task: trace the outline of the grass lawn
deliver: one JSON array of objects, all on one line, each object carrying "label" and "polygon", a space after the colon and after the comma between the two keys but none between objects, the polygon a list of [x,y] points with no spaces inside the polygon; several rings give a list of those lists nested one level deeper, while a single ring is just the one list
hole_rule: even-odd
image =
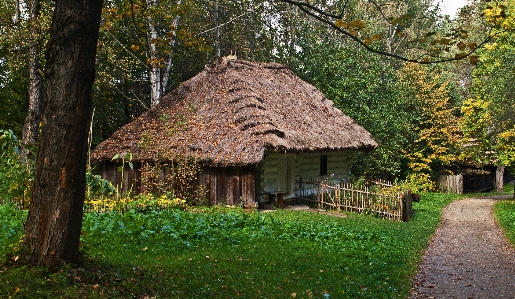
[{"label": "grass lawn", "polygon": [[424,194],[420,203],[414,203],[415,215],[411,222],[397,223],[364,215],[347,214],[345,218],[303,211],[277,211],[265,213],[234,208],[215,207],[196,210],[132,211],[124,214],[114,213],[89,213],[85,215],[82,240],[83,264],[76,267],[66,267],[56,273],[49,273],[43,269],[17,265],[13,253],[21,233],[23,215],[7,205],[0,206],[0,298],[264,298],[407,298],[413,276],[430,237],[439,223],[441,210],[458,196],[439,194]]},{"label": "grass lawn", "polygon": [[[504,232],[510,243],[515,245],[515,202],[514,198],[509,200],[499,201],[494,207],[494,214],[499,224],[502,228]],[[510,183],[507,187],[505,191],[510,194],[513,194],[513,189],[514,185]]]}]

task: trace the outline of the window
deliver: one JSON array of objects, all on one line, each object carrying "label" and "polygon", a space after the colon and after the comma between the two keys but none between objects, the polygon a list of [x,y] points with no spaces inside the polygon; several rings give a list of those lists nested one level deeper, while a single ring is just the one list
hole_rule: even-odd
[{"label": "window", "polygon": [[327,163],[328,159],[327,155],[321,155],[320,158],[320,176],[328,175],[327,174]]}]

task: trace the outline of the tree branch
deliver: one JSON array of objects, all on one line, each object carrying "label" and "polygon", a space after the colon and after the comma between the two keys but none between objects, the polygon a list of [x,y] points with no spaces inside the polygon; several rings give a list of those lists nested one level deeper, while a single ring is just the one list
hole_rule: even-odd
[{"label": "tree branch", "polygon": [[476,47],[468,52],[461,55],[450,58],[442,58],[436,57],[435,60],[427,60],[426,57],[435,57],[429,53],[421,55],[422,58],[413,59],[396,54],[375,49],[367,44],[356,36],[352,34],[348,31],[340,27],[335,24],[336,20],[340,19],[338,16],[327,13],[316,7],[305,2],[300,2],[292,0],[278,0],[296,6],[306,14],[323,23],[328,25],[333,29],[349,38],[370,52],[381,55],[398,59],[402,61],[423,64],[430,64],[454,61],[463,59],[471,55],[484,45],[494,38],[498,33],[494,35],[491,28],[487,37]]},{"label": "tree branch", "polygon": [[[201,32],[194,35],[193,38],[195,38],[201,35],[205,34],[223,27],[243,17],[248,14],[253,12],[254,11],[249,9],[247,12],[235,17],[224,23],[214,27]],[[262,6],[262,4],[257,5],[259,6],[254,7],[254,10]]]}]

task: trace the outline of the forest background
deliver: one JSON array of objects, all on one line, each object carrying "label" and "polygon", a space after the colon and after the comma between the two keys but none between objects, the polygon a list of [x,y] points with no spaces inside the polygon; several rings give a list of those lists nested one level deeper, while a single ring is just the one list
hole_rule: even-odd
[{"label": "forest background", "polygon": [[[453,18],[440,16],[437,5],[428,0],[382,1],[317,1],[310,3],[326,12],[346,12],[333,24],[322,22],[306,13],[303,6],[291,5],[288,1],[168,0],[158,1],[110,0],[104,2],[96,65],[97,75],[94,87],[94,112],[92,116],[91,149],[116,130],[159,102],[160,97],[195,75],[219,57],[235,54],[241,59],[256,61],[274,61],[286,65],[302,78],[317,87],[344,112],[369,131],[380,146],[371,153],[355,153],[353,174],[357,177],[367,177],[406,180],[433,188],[432,177],[484,166],[511,166],[515,164],[514,80],[515,75],[514,18],[515,1],[472,1]],[[22,141],[22,157],[30,162],[37,149],[37,135],[41,120],[41,97],[45,61],[44,50],[48,38],[53,2],[42,0],[1,1],[0,17],[0,129],[7,130]],[[7,186],[12,189],[26,189],[26,186]],[[337,28],[344,28],[348,35],[342,34]],[[385,57],[374,52],[391,53]],[[450,62],[431,63],[442,59]]]}]

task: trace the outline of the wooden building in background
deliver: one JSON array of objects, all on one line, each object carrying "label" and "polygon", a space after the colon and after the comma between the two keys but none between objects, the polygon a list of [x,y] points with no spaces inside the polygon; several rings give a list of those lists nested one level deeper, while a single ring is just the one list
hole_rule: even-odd
[{"label": "wooden building in background", "polygon": [[286,67],[275,63],[259,63],[221,58],[193,78],[183,83],[176,89],[162,98],[160,103],[149,110],[134,121],[121,128],[96,148],[92,155],[92,162],[97,164],[102,176],[116,184],[121,183],[120,159],[112,160],[115,155],[132,154],[133,169],[124,166],[124,186],[138,193],[141,189],[141,180],[140,166],[146,163],[168,163],[176,157],[192,157],[201,163],[202,170],[193,184],[206,187],[209,204],[219,204],[255,206],[257,202],[267,201],[270,194],[280,194],[286,198],[295,196],[298,189],[296,182],[300,179],[333,177],[345,180],[350,176],[350,153],[355,150],[370,151],[378,146],[368,132],[339,110],[316,88],[302,80]]}]

